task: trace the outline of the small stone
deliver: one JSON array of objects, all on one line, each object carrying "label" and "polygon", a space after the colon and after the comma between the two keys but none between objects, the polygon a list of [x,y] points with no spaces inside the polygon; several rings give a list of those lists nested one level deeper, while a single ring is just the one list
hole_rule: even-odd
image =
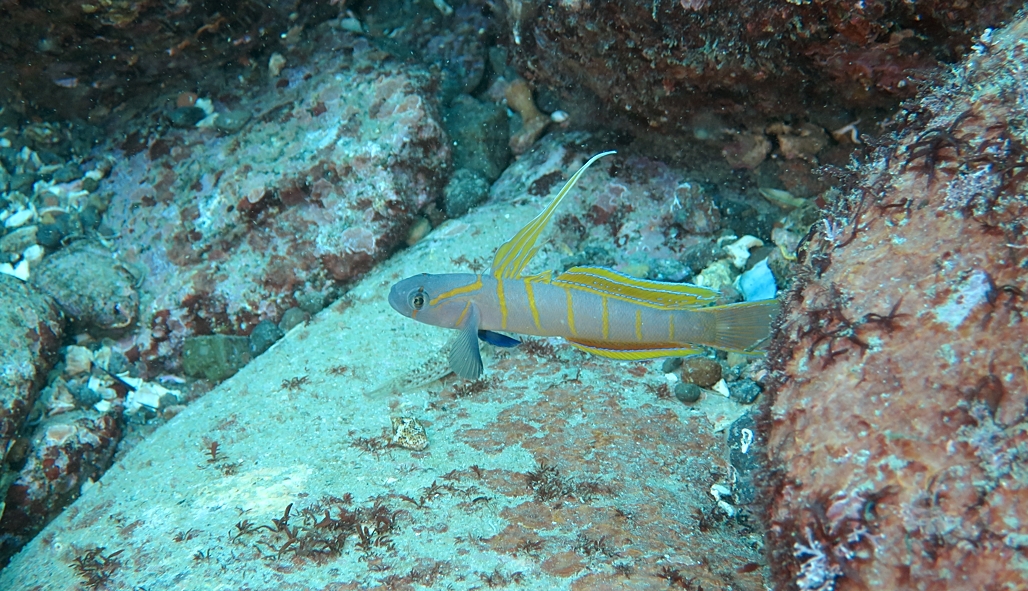
[{"label": "small stone", "polygon": [[325,295],[319,292],[313,291],[297,296],[297,307],[313,316],[322,310],[325,306]]},{"label": "small stone", "polygon": [[88,176],[82,179],[82,189],[89,192],[95,192],[99,185],[99,181],[91,176]]},{"label": "small stone", "polygon": [[234,133],[242,129],[251,118],[251,113],[247,110],[239,109],[221,113],[214,124],[216,130],[224,134]]},{"label": "small stone", "polygon": [[296,326],[305,322],[310,319],[310,315],[302,309],[297,307],[294,307],[287,310],[283,315],[278,325],[278,326],[283,332],[287,332]]},{"label": "small stone", "polygon": [[18,173],[13,174],[10,180],[10,190],[19,192],[25,195],[30,195],[32,192],[33,186],[37,180],[36,174],[28,172]]},{"label": "small stone", "polygon": [[409,417],[394,417],[391,419],[393,431],[392,443],[400,447],[417,451],[423,450],[427,447],[428,443],[427,435],[424,428],[417,419]]},{"label": "small stone", "polygon": [[57,183],[68,183],[81,178],[82,174],[78,169],[78,167],[70,164],[66,164],[55,170],[53,174],[52,180]]},{"label": "small stone", "polygon": [[47,248],[54,249],[60,246],[63,235],[59,226],[54,222],[49,224],[39,224],[36,238],[37,243]]},{"label": "small stone", "polygon": [[275,343],[285,335],[284,331],[277,325],[273,322],[269,320],[263,320],[255,326],[249,337],[250,343],[250,350],[254,357],[261,355]]},{"label": "small stone", "polygon": [[189,128],[193,127],[200,121],[206,117],[207,113],[201,108],[194,106],[190,107],[177,108],[169,113],[169,120],[174,127],[185,128]]},{"label": "small stone", "polygon": [[663,362],[661,371],[666,374],[674,372],[677,369],[682,365],[683,359],[679,357],[672,357],[664,360]]},{"label": "small stone", "polygon": [[687,404],[695,403],[701,397],[701,387],[691,383],[679,382],[674,388],[675,397],[680,401]]},{"label": "small stone", "polygon": [[455,173],[444,189],[444,209],[448,217],[455,218],[465,214],[473,207],[481,203],[487,198],[490,186],[488,180],[475,170],[462,168]]},{"label": "small stone", "polygon": [[87,204],[80,210],[79,218],[84,229],[91,230],[99,226],[101,219],[101,214],[93,205]]},{"label": "small stone", "polygon": [[31,221],[35,214],[32,209],[22,209],[7,217],[4,221],[4,228],[16,228],[22,226]]},{"label": "small stone", "polygon": [[762,390],[760,386],[751,380],[744,379],[732,384],[729,396],[731,400],[741,404],[752,404],[759,396]]},{"label": "small stone", "polygon": [[684,360],[681,369],[681,375],[684,383],[688,383],[695,384],[703,388],[710,388],[720,380],[722,371],[721,365],[715,360],[705,357],[691,357]]},{"label": "small stone", "polygon": [[29,225],[18,228],[0,238],[0,252],[9,253],[19,253],[37,242],[38,226],[34,225]]},{"label": "small stone", "polygon": [[206,335],[186,338],[183,344],[183,369],[186,374],[195,377],[200,377],[214,381],[220,381],[232,376],[251,360],[250,342],[247,337],[227,335]]},{"label": "small stone", "polygon": [[84,347],[72,345],[68,347],[65,357],[65,373],[70,376],[74,376],[84,373],[89,372],[92,366],[93,355],[91,351]]}]

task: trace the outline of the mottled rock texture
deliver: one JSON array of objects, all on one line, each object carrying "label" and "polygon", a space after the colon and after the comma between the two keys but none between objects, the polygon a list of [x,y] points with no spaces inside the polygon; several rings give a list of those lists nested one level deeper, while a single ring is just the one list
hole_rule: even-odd
[{"label": "mottled rock texture", "polygon": [[210,128],[175,129],[145,140],[124,143],[123,161],[100,186],[115,193],[104,220],[118,234],[114,242],[125,264],[137,270],[143,295],[139,321],[143,327],[126,353],[131,359],[175,370],[183,337],[213,333],[247,335],[260,320],[277,320],[305,294],[320,294],[353,281],[402,243],[415,216],[438,195],[448,171],[449,152],[423,70],[393,60],[360,37],[328,30],[311,44],[320,51],[295,67],[283,68],[278,84],[243,102],[256,116],[236,134],[225,136]]},{"label": "mottled rock texture", "polygon": [[1026,239],[1028,150],[1026,53],[1028,49],[1028,22],[1020,20],[995,36],[935,89],[914,103],[899,120],[896,144],[883,147],[858,169],[854,190],[829,209],[805,249],[805,270],[788,300],[777,347],[769,359],[779,382],[770,411],[770,455],[777,469],[769,497],[769,545],[775,577],[782,589],[1023,589],[1028,583],[1028,419],[1028,317],[1028,243]]},{"label": "mottled rock texture", "polygon": [[921,0],[912,3],[886,0],[846,3],[829,0],[766,2],[762,0],[670,0],[606,2],[507,0],[515,61],[528,78],[561,91],[587,89],[604,107],[632,115],[640,125],[668,132],[688,127],[697,115],[710,114],[745,121],[754,117],[800,115],[823,99],[849,108],[894,103],[897,97],[911,97],[919,81],[937,65],[956,59],[970,48],[974,36],[987,26],[996,26],[1021,6],[1020,2]]},{"label": "mottled rock texture", "polygon": [[0,274],[0,364],[0,461],[0,495],[8,483],[8,456],[36,399],[38,387],[49,368],[63,335],[63,316],[52,300],[21,281],[8,275]]}]

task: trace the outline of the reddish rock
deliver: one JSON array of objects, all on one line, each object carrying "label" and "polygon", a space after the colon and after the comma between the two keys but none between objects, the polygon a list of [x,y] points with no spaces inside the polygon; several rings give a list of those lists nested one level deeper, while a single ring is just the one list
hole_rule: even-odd
[{"label": "reddish rock", "polygon": [[1022,19],[1000,33],[900,118],[897,144],[882,148],[862,168],[854,190],[828,210],[804,252],[805,266],[787,300],[788,306],[770,362],[778,382],[771,407],[769,448],[774,466],[769,510],[771,566],[780,588],[973,590],[1024,588],[1026,580],[1022,564],[1028,536],[1028,486],[1021,467],[1028,438],[1028,389],[1024,361],[1028,356],[1028,323],[1025,318],[1028,201],[1025,197],[1028,136],[1018,98],[1028,82],[1022,69],[1028,22]]},{"label": "reddish rock", "polygon": [[8,456],[36,399],[38,388],[51,365],[63,334],[63,315],[51,299],[20,280],[0,273],[0,366],[0,427],[0,495],[5,491],[2,485],[6,480]]},{"label": "reddish rock", "polygon": [[79,496],[83,484],[99,478],[111,463],[117,443],[121,437],[121,425],[110,413],[92,417],[77,413],[62,415],[39,428],[33,442],[33,449],[17,478],[6,492],[4,512],[0,518],[0,564],[6,564],[12,554],[34,536],[69,504]]},{"label": "reddish rock", "polygon": [[1021,6],[1020,2],[976,0],[958,3],[943,0],[897,3],[886,0],[871,0],[855,4],[823,0],[769,3],[758,0],[691,0],[655,2],[547,2],[530,0],[508,3],[512,53],[527,79],[566,92],[592,95],[610,111],[626,114],[641,127],[677,132],[701,112],[742,121],[771,116],[802,115],[812,106],[826,102],[846,108],[897,103],[897,98],[913,96],[918,81],[936,67],[966,52],[984,27],[996,27]]},{"label": "reddish rock", "polygon": [[326,33],[321,41],[343,45],[338,53],[326,52],[310,58],[301,68],[284,70],[290,84],[280,90],[263,93],[241,105],[255,114],[251,122],[233,135],[223,136],[209,128],[175,129],[148,140],[150,149],[127,155],[103,182],[99,190],[115,192],[104,221],[118,234],[114,242],[124,263],[139,274],[145,304],[139,312],[143,329],[124,344],[130,355],[158,368],[176,370],[182,338],[196,334],[248,334],[261,319],[276,321],[305,294],[326,295],[354,280],[401,245],[418,213],[437,195],[445,176],[449,151],[427,87],[430,79],[421,71],[386,59],[363,39]]}]

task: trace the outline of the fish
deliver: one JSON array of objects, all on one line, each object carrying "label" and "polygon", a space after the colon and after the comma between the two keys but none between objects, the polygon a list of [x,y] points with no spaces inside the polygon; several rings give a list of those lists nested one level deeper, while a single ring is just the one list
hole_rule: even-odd
[{"label": "fish", "polygon": [[505,333],[562,338],[578,349],[609,359],[640,361],[665,357],[681,357],[703,353],[703,346],[758,356],[769,338],[771,323],[780,308],[776,299],[718,305],[719,291],[697,285],[639,279],[606,267],[576,266],[556,275],[551,271],[528,275],[522,273],[541,246],[536,243],[562,201],[593,162],[616,152],[608,151],[594,155],[571,176],[549,205],[496,251],[489,273],[419,274],[394,283],[387,300],[398,313],[416,321],[458,331],[447,352],[448,365],[459,377],[475,380],[484,373],[479,340],[501,347],[515,347],[521,342]]}]

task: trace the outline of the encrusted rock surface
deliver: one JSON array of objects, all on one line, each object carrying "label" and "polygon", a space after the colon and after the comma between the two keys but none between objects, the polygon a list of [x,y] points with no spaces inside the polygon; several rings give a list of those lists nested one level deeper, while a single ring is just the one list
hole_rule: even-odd
[{"label": "encrusted rock surface", "polygon": [[0,564],[5,564],[12,554],[27,542],[79,495],[84,484],[98,478],[109,467],[121,435],[121,423],[115,415],[87,411],[62,415],[36,430],[32,443],[32,449],[16,479],[6,491],[4,512],[0,521]]},{"label": "encrusted rock surface", "polygon": [[774,465],[769,512],[771,562],[779,588],[851,590],[867,588],[945,590],[1024,589],[1028,581],[1025,551],[1028,546],[1028,384],[1025,361],[1028,357],[1028,246],[1026,176],[1028,149],[1024,63],[1028,46],[1028,21],[1020,20],[993,38],[937,88],[918,100],[900,120],[897,145],[886,145],[857,170],[856,188],[827,211],[805,252],[805,269],[788,301],[779,340],[770,360],[778,381],[770,411],[770,454]]},{"label": "encrusted rock surface", "polygon": [[52,362],[63,335],[63,316],[52,300],[18,279],[0,273],[0,375],[0,460],[0,496],[4,493],[9,482],[8,471],[8,456],[36,399],[37,390]]},{"label": "encrusted rock surface", "polygon": [[437,196],[447,175],[449,153],[423,71],[394,60],[359,37],[326,28],[323,37],[312,41],[321,51],[304,62],[282,69],[277,88],[241,102],[255,117],[234,135],[223,136],[210,127],[169,130],[143,144],[126,142],[124,159],[100,187],[115,192],[104,220],[118,236],[113,241],[123,261],[138,272],[144,297],[139,320],[152,330],[138,332],[129,359],[175,366],[183,337],[195,334],[247,334],[262,319],[276,320],[304,294],[321,294],[354,280],[401,244],[415,215]]},{"label": "encrusted rock surface", "polygon": [[[701,128],[704,116],[752,122],[754,116],[801,116],[822,101],[845,108],[866,107],[893,103],[897,97],[913,96],[918,80],[940,64],[956,59],[970,48],[974,37],[986,27],[997,27],[1021,6],[1020,2],[925,0],[909,3],[880,0],[844,4],[833,0],[765,2],[761,0],[714,0],[578,2],[544,2],[540,0],[507,0],[512,52],[527,77],[561,92],[582,96],[585,89],[608,109],[624,113],[644,126],[675,133],[691,127]],[[596,117],[587,110],[580,116]]]}]

